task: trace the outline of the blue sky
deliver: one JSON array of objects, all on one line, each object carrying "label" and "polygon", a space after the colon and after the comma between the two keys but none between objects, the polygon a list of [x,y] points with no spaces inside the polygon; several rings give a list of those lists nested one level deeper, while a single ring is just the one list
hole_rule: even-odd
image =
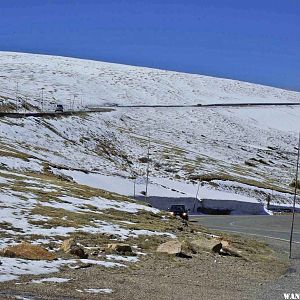
[{"label": "blue sky", "polygon": [[0,50],[62,55],[135,65],[144,66],[217,76],[259,83],[291,89],[300,90],[300,0],[294,0],[158,0],[25,0],[0,0]]}]

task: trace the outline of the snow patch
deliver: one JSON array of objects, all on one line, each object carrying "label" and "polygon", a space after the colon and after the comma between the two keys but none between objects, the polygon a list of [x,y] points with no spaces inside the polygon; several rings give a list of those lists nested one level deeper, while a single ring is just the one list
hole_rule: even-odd
[{"label": "snow patch", "polygon": [[49,283],[47,282],[52,283],[62,283],[70,281],[70,279],[64,278],[53,277],[49,278],[46,278],[38,280],[32,280],[31,283],[45,283],[43,282]]}]

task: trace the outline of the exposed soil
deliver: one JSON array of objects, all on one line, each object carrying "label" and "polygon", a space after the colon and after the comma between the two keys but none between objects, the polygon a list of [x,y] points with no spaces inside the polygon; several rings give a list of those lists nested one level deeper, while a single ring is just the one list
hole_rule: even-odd
[{"label": "exposed soil", "polygon": [[[261,259],[254,261],[249,261],[242,258],[223,256],[209,252],[203,252],[194,255],[189,259],[152,252],[145,256],[140,256],[140,261],[136,263],[129,263],[127,268],[108,268],[93,266],[76,270],[64,267],[61,272],[38,276],[24,276],[21,280],[14,282],[0,283],[0,299],[15,299],[17,295],[31,299],[149,299],[258,299],[261,287],[271,281],[275,280],[287,270],[286,264],[277,260]],[[48,277],[56,277],[72,279],[65,283],[28,283],[33,279]],[[110,288],[113,292],[109,294],[94,294],[85,292],[84,289],[101,289]]]}]

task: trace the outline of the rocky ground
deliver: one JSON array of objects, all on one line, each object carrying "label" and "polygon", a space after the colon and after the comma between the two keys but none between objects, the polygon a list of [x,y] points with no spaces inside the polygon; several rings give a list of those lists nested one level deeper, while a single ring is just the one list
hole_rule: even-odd
[{"label": "rocky ground", "polygon": [[[87,260],[76,261],[77,268],[70,264],[62,267],[59,272],[45,275],[34,275],[23,276],[20,280],[0,283],[1,299],[145,299],[258,299],[261,292],[269,283],[278,278],[287,271],[287,264],[277,258],[274,252],[263,243],[243,239],[237,236],[224,235],[218,232],[212,233],[208,230],[192,223],[188,226],[182,225],[179,220],[174,220],[174,224],[177,228],[176,234],[178,238],[174,239],[159,237],[143,237],[138,239],[127,241],[129,245],[134,243],[136,247],[131,247],[132,252],[103,244],[96,247],[88,247],[88,245],[94,245],[98,235],[86,237],[78,235],[75,243],[80,246],[93,260],[102,260],[110,256],[127,267],[117,267],[109,268],[92,264]],[[68,249],[62,248],[54,253],[59,257],[77,259],[76,255],[68,253]],[[57,282],[38,282],[46,278]],[[69,280],[64,282],[59,282],[58,278],[62,280]],[[157,252],[158,249],[167,253]]]}]

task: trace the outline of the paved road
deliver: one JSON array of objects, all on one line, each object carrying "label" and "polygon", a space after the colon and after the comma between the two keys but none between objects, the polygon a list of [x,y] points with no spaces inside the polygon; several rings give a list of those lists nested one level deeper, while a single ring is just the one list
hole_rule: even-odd
[{"label": "paved road", "polygon": [[139,105],[117,105],[112,107],[127,108],[148,108],[146,107],[153,108],[189,108],[187,107],[194,108],[203,108],[224,107],[255,107],[266,106],[264,107],[273,106],[299,106],[300,104],[300,103],[290,102],[286,102],[278,103],[274,102],[272,103],[260,102],[254,103],[218,103],[204,104],[184,105],[150,105],[143,104]]},{"label": "paved road", "polygon": [[113,111],[118,108],[203,108],[226,107],[234,107],[238,108],[249,107],[253,107],[284,106],[300,106],[300,103],[291,103],[287,102],[285,103],[226,103],[206,104],[184,105],[120,105],[103,107],[99,107],[89,108],[88,110],[78,111],[51,112],[0,112],[0,117],[22,118],[31,117],[51,117],[62,116],[79,115],[83,113],[91,113],[108,112]]},{"label": "paved road", "polygon": [[69,116],[80,115],[88,113],[97,113],[110,112],[115,110],[114,108],[104,107],[102,108],[98,108],[86,110],[72,111],[57,112],[53,111],[45,112],[0,112],[0,118],[3,117],[17,118],[38,117],[52,117]]},{"label": "paved road", "polygon": [[[213,229],[232,232],[245,234],[253,236],[284,241],[287,242],[289,241],[292,216],[288,215],[264,216],[214,216],[202,215],[190,218],[205,226]],[[295,219],[294,234],[294,240],[296,244],[300,244],[300,215],[296,215]]]},{"label": "paved road", "polygon": [[[289,250],[289,241],[291,221],[291,215],[277,216],[203,216],[191,217],[191,220],[195,221],[204,226],[217,230],[237,233],[267,242],[282,258],[287,258]],[[264,299],[270,300],[279,299],[284,299],[284,293],[300,293],[300,215],[296,215],[294,231],[294,240],[292,256],[294,258],[290,260],[290,268],[287,274],[283,275],[277,280],[258,287],[259,300]]]}]

